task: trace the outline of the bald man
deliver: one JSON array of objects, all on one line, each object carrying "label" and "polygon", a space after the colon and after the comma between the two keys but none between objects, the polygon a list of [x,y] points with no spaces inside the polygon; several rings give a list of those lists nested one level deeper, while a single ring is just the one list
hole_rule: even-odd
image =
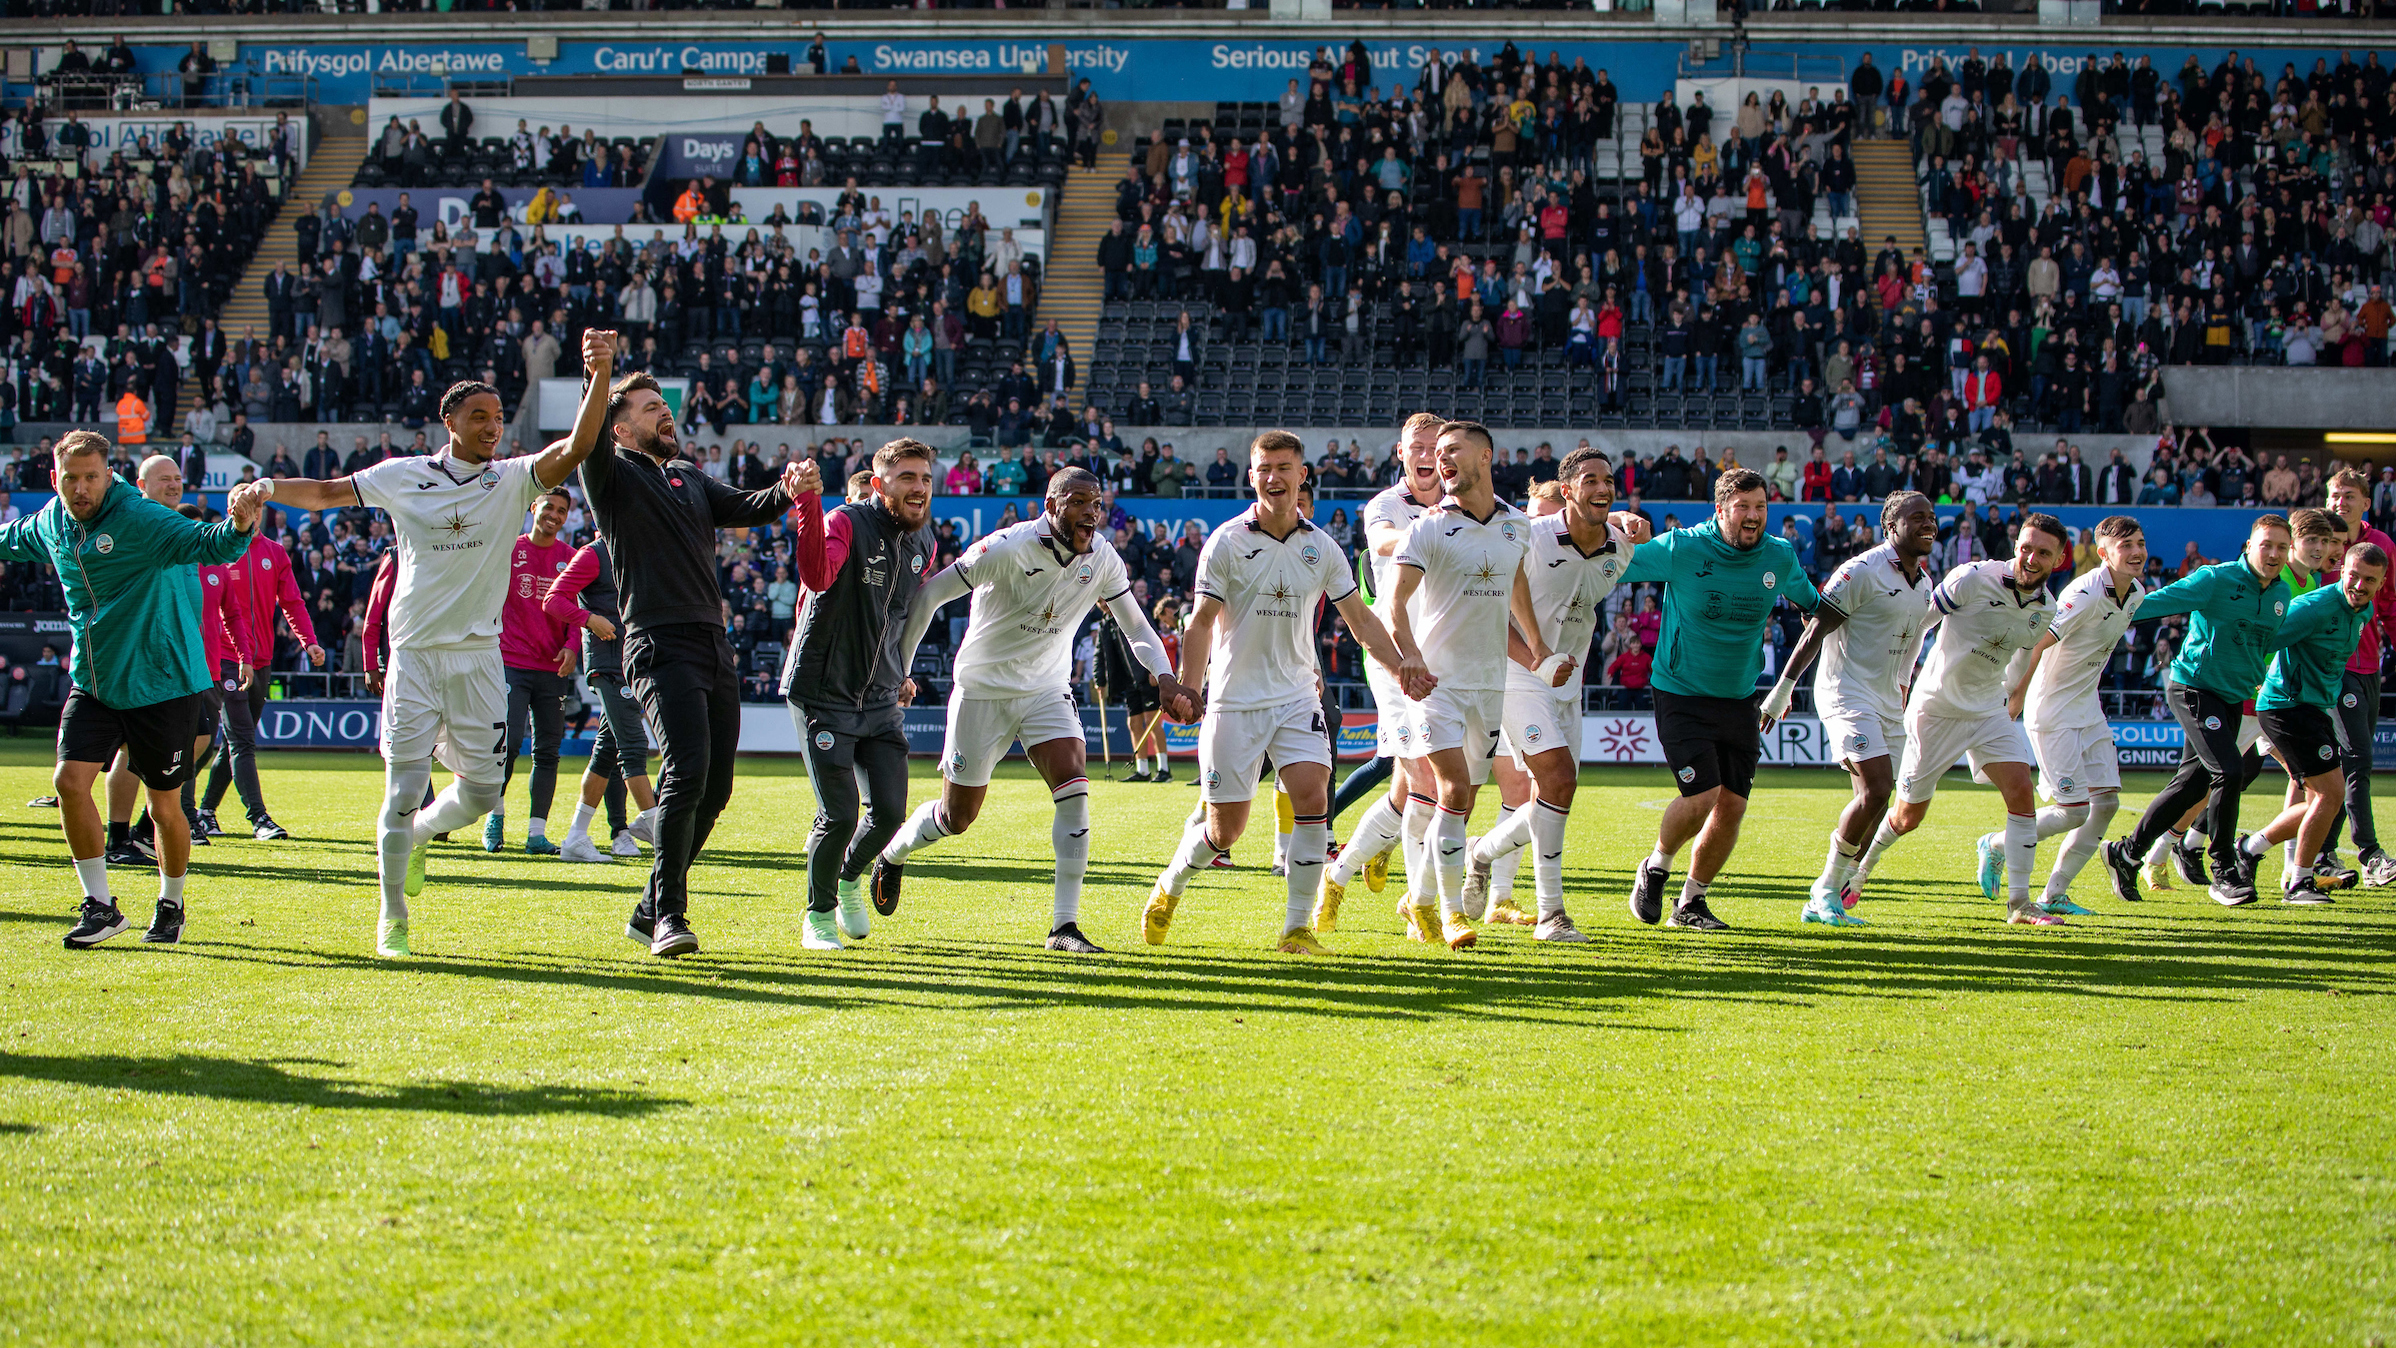
[{"label": "bald man", "polygon": [[[155,860],[154,824],[145,808],[139,824],[130,822],[143,787],[121,749],[107,774],[108,842],[106,858],[110,864],[146,865]],[[230,595],[223,581],[224,567],[203,565],[184,568],[200,592],[204,643],[211,670],[231,645],[236,625],[227,618],[223,603]],[[139,466],[135,485],[147,498],[196,519],[205,514],[201,507],[183,503],[187,480],[175,456],[153,454]],[[203,696],[203,714],[193,749],[195,770],[181,785],[182,806],[188,822],[196,819],[194,782],[214,742],[224,690],[213,683]],[[192,829],[193,845],[207,845],[205,830]]]}]

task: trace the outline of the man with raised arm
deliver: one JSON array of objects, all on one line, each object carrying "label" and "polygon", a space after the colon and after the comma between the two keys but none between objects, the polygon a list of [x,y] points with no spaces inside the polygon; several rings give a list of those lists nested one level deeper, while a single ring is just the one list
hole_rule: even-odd
[{"label": "man with raised arm", "polygon": [[[408,903],[424,884],[426,852],[435,836],[467,825],[497,806],[506,780],[507,685],[500,644],[512,546],[535,499],[571,476],[597,445],[608,406],[606,380],[613,363],[615,334],[594,329],[585,333],[583,362],[588,382],[572,433],[536,454],[501,460],[493,457],[507,430],[499,391],[480,381],[459,381],[444,393],[439,411],[450,440],[434,455],[386,459],[354,474],[326,481],[286,478],[261,482],[276,503],[312,512],[361,506],[382,509],[391,521],[399,558],[386,625],[391,656],[384,672],[382,750],[386,763],[386,793],[377,833],[381,907],[376,952],[386,959],[412,954]],[[456,778],[427,808],[423,800],[436,752]]]}]

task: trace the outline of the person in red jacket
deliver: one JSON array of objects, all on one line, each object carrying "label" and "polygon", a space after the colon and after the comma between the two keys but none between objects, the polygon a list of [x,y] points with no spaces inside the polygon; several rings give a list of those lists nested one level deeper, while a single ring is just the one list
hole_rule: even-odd
[{"label": "person in red jacket", "polygon": [[[551,616],[582,632],[587,683],[600,703],[602,725],[593,742],[574,820],[562,845],[562,858],[570,862],[603,863],[609,856],[638,857],[640,841],[654,842],[655,797],[646,764],[649,741],[638,701],[624,684],[619,596],[606,543],[596,540],[577,551],[548,589],[543,603]],[[589,838],[588,827],[603,799],[608,809],[611,846],[605,853]],[[640,811],[639,817],[628,821],[624,815],[627,791]]]},{"label": "person in red jacket", "polygon": [[1808,461],[1803,465],[1801,499],[1808,501],[1830,501],[1833,469],[1826,459],[1821,446],[1817,444],[1812,449]]},{"label": "person in red jacket", "polygon": [[[508,691],[506,782],[511,784],[519,747],[529,723],[534,744],[525,853],[553,857],[560,847],[546,838],[546,821],[554,795],[566,700],[572,694],[577,632],[544,608],[548,589],[572,559],[575,549],[559,539],[571,502],[562,486],[544,493],[533,506],[531,531],[513,543],[510,581],[502,611],[501,651]],[[486,851],[497,852],[504,846],[504,804],[487,815],[483,839]]]},{"label": "person in red jacket", "polygon": [[236,637],[241,658],[217,665],[224,692],[225,747],[212,768],[200,811],[201,822],[211,836],[222,836],[215,813],[229,786],[237,787],[254,839],[283,840],[290,835],[268,814],[256,766],[256,725],[267,699],[268,681],[261,676],[272,662],[275,645],[275,620],[278,610],[304,648],[310,664],[321,669],[326,653],[316,642],[307,602],[299,587],[286,550],[261,530],[243,558],[223,569],[223,587],[236,595]]}]

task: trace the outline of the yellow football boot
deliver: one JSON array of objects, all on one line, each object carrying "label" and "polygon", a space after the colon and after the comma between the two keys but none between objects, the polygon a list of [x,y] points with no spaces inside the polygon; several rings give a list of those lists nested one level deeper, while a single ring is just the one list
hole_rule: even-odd
[{"label": "yellow football boot", "polygon": [[1159,886],[1153,889],[1142,915],[1143,936],[1147,944],[1160,945],[1165,942],[1179,898],[1168,893]]},{"label": "yellow football boot", "polygon": [[1461,913],[1450,913],[1445,915],[1440,937],[1450,950],[1460,950],[1474,945],[1477,940],[1477,932]]},{"label": "yellow football boot", "polygon": [[1401,910],[1405,917],[1409,939],[1419,942],[1436,944],[1442,941],[1439,912],[1435,905],[1425,906],[1404,906]]},{"label": "yellow football boot", "polygon": [[1508,925],[1535,926],[1538,920],[1535,915],[1520,908],[1509,897],[1496,900],[1490,906],[1484,919],[1485,923]]},{"label": "yellow football boot", "polygon": [[1279,953],[1318,956],[1328,956],[1333,953],[1319,941],[1314,930],[1301,926],[1284,933],[1276,948]]},{"label": "yellow football boot", "polygon": [[1325,867],[1322,874],[1317,900],[1312,913],[1313,930],[1326,933],[1336,931],[1339,908],[1344,897],[1344,886],[1331,879],[1331,868]]},{"label": "yellow football boot", "polygon": [[1371,892],[1378,893],[1383,891],[1387,882],[1389,870],[1389,852],[1385,850],[1367,862],[1362,872],[1364,881]]}]

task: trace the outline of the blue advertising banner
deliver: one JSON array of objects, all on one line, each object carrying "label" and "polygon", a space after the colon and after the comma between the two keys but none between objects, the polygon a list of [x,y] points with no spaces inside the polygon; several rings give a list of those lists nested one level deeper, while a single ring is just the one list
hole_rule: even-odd
[{"label": "blue advertising banner", "polygon": [[[532,61],[521,42],[445,44],[241,44],[239,61],[271,75],[306,75],[316,80],[316,98],[329,103],[365,103],[379,81],[405,77],[492,80],[524,75],[597,74],[763,76],[769,54],[786,54],[803,71],[805,38],[782,42],[678,42],[562,41],[555,60]],[[1075,78],[1087,78],[1103,100],[1271,101],[1304,74],[1316,46],[1344,47],[1354,33],[1329,29],[1236,40],[1170,38],[1066,41],[1066,57]],[[1508,41],[1544,60],[1550,52],[1606,70],[1626,99],[1651,102],[1673,85],[1684,43],[1658,40],[1556,41],[1528,28],[1464,43],[1396,42],[1369,44],[1375,83],[1410,83],[1433,51],[1467,52],[1486,62]],[[834,69],[852,56],[866,74],[1005,76],[1045,70],[1047,39],[935,41],[844,39],[827,43]],[[1769,77],[1772,57],[1794,56],[1785,69],[1797,78],[1828,83],[1869,49],[1880,66],[1914,77],[1939,56],[1952,64],[1964,58],[1972,44],[1862,44],[1776,43],[1751,54],[1750,74]],[[2016,71],[2035,60],[2064,85],[2094,56],[2148,57],[2169,78],[2191,52],[2209,69],[2228,52],[2222,47],[2121,46],[2117,34],[2040,43],[1979,44],[1983,58],[2003,53]],[[2333,48],[2250,48],[2243,51],[2273,75],[2286,62],[2307,73],[2315,59],[2339,60]],[[134,48],[139,71],[171,72],[187,48],[155,43]],[[55,61],[57,48],[42,48],[41,69]]]}]

